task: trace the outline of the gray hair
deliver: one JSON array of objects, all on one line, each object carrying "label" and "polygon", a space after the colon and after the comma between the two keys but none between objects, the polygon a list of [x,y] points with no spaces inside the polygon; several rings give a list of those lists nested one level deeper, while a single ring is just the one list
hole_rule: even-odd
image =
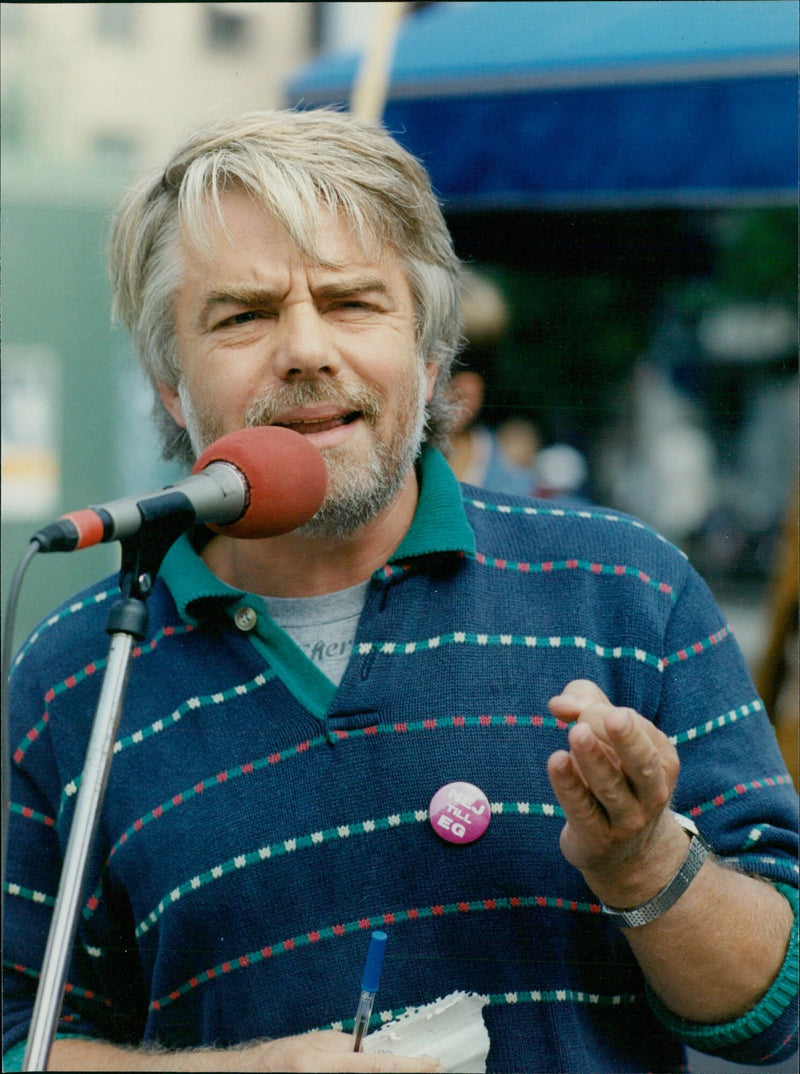
[{"label": "gray hair", "polygon": [[[286,111],[253,112],[203,128],[178,149],[164,170],[150,175],[125,196],[112,225],[109,262],[114,298],[113,315],[128,328],[144,370],[153,384],[176,388],[181,378],[175,334],[173,303],[183,270],[178,250],[181,235],[202,250],[209,238],[209,204],[221,220],[220,196],[230,188],[247,190],[285,228],[300,251],[313,263],[323,263],[316,244],[320,205],[345,215],[364,247],[391,248],[397,253],[407,274],[415,306],[418,349],[422,363],[434,362],[439,369],[434,397],[427,406],[426,441],[445,449],[453,411],[447,392],[452,364],[461,344],[460,268],[448,230],[424,168],[381,127],[327,108],[304,112]],[[175,424],[156,394],[154,415],[159,426],[165,458],[194,459],[187,434]]]}]

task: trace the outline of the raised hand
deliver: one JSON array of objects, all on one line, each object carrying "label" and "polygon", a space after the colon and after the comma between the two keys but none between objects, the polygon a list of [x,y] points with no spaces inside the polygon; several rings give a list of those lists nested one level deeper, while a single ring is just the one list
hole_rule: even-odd
[{"label": "raised hand", "polygon": [[561,850],[567,860],[582,872],[590,887],[606,904],[624,907],[637,905],[652,897],[673,876],[686,854],[687,838],[668,808],[680,768],[677,752],[660,730],[633,709],[614,706],[599,687],[588,680],[574,680],[548,703],[553,715],[573,724],[568,733],[569,749],[556,751],[548,760],[548,772],[555,794],[568,819],[561,835]]}]

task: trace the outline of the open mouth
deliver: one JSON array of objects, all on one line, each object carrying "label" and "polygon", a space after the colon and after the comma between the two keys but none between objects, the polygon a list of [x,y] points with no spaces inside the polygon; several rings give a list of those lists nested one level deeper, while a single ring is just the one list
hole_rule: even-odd
[{"label": "open mouth", "polygon": [[348,425],[363,417],[362,411],[354,411],[330,418],[296,420],[288,422],[274,422],[275,426],[288,428],[303,434],[322,432]]}]

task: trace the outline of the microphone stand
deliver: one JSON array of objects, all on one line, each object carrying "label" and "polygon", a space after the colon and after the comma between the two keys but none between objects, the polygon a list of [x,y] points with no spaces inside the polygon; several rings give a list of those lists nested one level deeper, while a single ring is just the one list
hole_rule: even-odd
[{"label": "microphone stand", "polygon": [[144,522],[137,533],[121,541],[120,599],[110,609],[106,630],[111,636],[110,649],[85,760],[67,845],[22,1067],[24,1071],[45,1071],[61,1009],[66,974],[76,932],[80,902],[85,884],[88,859],[96,834],[126,688],[134,642],[143,640],[146,635],[149,617],[145,603],[164,557],[172,544],[194,521],[194,512],[190,506],[176,511],[174,502],[138,505]]}]

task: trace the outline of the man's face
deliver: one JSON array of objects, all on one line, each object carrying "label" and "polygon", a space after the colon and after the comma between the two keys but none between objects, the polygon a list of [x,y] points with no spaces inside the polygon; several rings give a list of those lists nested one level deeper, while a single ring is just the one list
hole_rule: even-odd
[{"label": "man's face", "polygon": [[307,533],[350,533],[389,504],[407,478],[422,439],[425,403],[432,393],[436,367],[423,367],[417,352],[413,302],[410,287],[398,256],[387,250],[379,260],[368,259],[345,222],[321,209],[319,234],[322,260],[335,267],[306,263],[284,229],[243,192],[228,192],[221,199],[225,229],[216,229],[210,248],[201,255],[185,243],[181,249],[185,271],[174,305],[177,345],[183,380],[177,389],[161,388],[162,399],[177,423],[188,428],[196,454],[222,435],[247,425],[280,424],[304,434],[321,451],[329,472],[329,490],[322,510],[306,527]]}]

